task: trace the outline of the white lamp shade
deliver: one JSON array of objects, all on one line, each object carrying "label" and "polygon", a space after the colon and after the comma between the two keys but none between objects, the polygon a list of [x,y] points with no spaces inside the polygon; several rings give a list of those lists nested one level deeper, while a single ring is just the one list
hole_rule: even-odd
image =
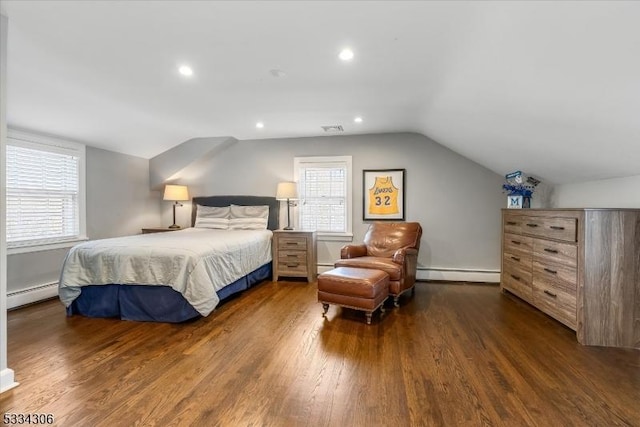
[{"label": "white lamp shade", "polygon": [[277,187],[276,200],[298,199],[297,188],[297,184],[294,182],[280,182]]},{"label": "white lamp shade", "polygon": [[189,200],[188,190],[187,186],[181,185],[166,185],[165,187],[163,199],[173,201],[185,201]]}]

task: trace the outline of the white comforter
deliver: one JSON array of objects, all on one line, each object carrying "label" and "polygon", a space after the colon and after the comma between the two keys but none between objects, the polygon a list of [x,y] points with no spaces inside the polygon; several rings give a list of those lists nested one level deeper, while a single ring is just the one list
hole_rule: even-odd
[{"label": "white comforter", "polygon": [[220,300],[215,292],[271,261],[271,242],[272,232],[268,230],[221,230],[190,228],[178,231],[139,235],[91,241],[74,246],[65,259],[59,284],[60,299],[67,307],[80,295],[82,286],[108,284],[129,284],[169,286],[181,294],[201,315],[206,316],[216,307]]}]

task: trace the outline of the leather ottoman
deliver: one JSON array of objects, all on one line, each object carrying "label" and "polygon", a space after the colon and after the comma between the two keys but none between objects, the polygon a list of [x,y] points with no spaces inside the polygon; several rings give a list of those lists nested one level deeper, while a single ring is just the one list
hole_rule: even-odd
[{"label": "leather ottoman", "polygon": [[367,324],[371,323],[372,313],[379,308],[384,312],[383,304],[389,294],[389,275],[381,270],[346,267],[339,267],[318,275],[318,301],[322,303],[324,310],[323,316],[327,313],[330,304],[365,311]]}]

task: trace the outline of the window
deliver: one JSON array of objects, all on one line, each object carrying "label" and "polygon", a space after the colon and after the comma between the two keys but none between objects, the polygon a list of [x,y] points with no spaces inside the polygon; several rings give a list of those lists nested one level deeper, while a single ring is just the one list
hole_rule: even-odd
[{"label": "window", "polygon": [[84,164],[85,160],[85,145],[10,130],[7,141],[6,154],[6,224],[7,246],[12,253],[68,246],[85,238]]},{"label": "window", "polygon": [[300,203],[298,211],[300,229],[316,230],[320,238],[324,240],[350,240],[352,236],[351,220],[352,216],[351,201],[352,176],[351,169],[352,160],[350,156],[337,156],[333,157],[300,157],[294,158],[294,172],[295,178],[298,182]]}]

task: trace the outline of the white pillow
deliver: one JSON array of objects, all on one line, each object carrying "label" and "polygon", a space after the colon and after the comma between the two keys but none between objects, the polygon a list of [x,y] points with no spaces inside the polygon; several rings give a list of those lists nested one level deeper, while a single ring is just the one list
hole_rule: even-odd
[{"label": "white pillow", "polygon": [[255,230],[263,230],[267,229],[268,219],[266,218],[231,218],[229,224],[229,229],[236,230],[240,229]]},{"label": "white pillow", "polygon": [[197,205],[196,217],[217,218],[230,218],[230,210],[231,212],[230,206],[224,207],[216,207]]},{"label": "white pillow", "polygon": [[230,218],[262,218],[268,221],[269,211],[269,206],[248,206],[230,205]]},{"label": "white pillow", "polygon": [[248,206],[230,205],[230,213],[231,217],[229,227],[231,229],[267,229],[269,212],[269,206]]},{"label": "white pillow", "polygon": [[196,220],[194,226],[196,228],[229,229],[229,225],[230,207],[214,207],[197,205],[196,216]]},{"label": "white pillow", "polygon": [[229,229],[230,219],[226,218],[199,218],[197,217],[193,228],[201,228],[222,229]]}]

